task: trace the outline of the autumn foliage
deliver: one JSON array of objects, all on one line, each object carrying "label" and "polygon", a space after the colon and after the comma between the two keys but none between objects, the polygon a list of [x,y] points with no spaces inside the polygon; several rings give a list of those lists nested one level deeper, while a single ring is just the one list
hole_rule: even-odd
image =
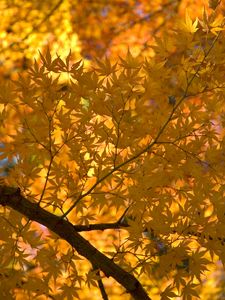
[{"label": "autumn foliage", "polygon": [[[81,4],[75,1],[51,1],[30,1],[20,10],[23,1],[19,1],[17,6],[9,1],[4,1],[5,8],[13,18],[6,18],[0,38],[5,38],[0,55],[5,65],[0,69],[0,161],[0,294],[6,299],[144,299],[161,300],[178,299],[222,299],[224,287],[223,266],[225,262],[225,181],[225,137],[224,74],[225,56],[224,7],[221,1],[193,2],[188,8],[188,1],[156,1],[151,5],[149,1],[85,1]],[[60,18],[66,27],[55,25]],[[196,16],[189,11],[194,6]],[[19,39],[20,27],[24,35]],[[32,16],[38,16],[34,25]]]}]

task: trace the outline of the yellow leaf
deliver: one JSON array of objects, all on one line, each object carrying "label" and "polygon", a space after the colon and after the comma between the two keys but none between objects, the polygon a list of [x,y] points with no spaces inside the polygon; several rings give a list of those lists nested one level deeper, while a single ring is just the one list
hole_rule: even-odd
[{"label": "yellow leaf", "polygon": [[197,24],[198,26],[198,17],[193,23],[192,20],[189,15],[187,9],[186,11],[186,15],[185,22],[182,22],[181,25],[181,29],[185,32],[194,34],[198,29]]}]

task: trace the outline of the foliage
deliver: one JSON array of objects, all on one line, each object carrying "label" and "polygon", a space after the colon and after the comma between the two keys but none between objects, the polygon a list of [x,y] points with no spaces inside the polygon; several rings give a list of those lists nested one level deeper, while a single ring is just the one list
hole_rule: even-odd
[{"label": "foliage", "polygon": [[[210,1],[211,11],[202,10],[202,17],[193,19],[187,10],[184,18],[176,18],[175,26],[156,37],[147,56],[141,52],[136,56],[131,48],[116,61],[108,57],[95,59],[87,68],[83,60],[73,60],[76,56],[72,50],[63,58],[48,46],[29,67],[10,81],[3,81],[0,91],[1,148],[0,159],[11,164],[6,170],[4,163],[0,165],[1,182],[0,189],[1,218],[0,253],[0,294],[9,299],[92,299],[122,299],[175,299],[198,299],[205,278],[210,277],[218,264],[225,262],[224,185],[225,144],[224,139],[225,112],[224,107],[224,65],[225,61],[224,18],[219,7],[221,1]],[[112,22],[117,23],[119,17],[126,8],[125,17],[139,24],[135,17],[132,3],[126,7],[94,1],[89,5],[84,1],[88,7],[83,12],[88,13],[93,6],[104,15],[113,14]],[[116,35],[106,25],[100,28],[99,38],[105,52],[107,41]],[[71,1],[49,1],[36,7],[54,4],[54,10],[72,5]],[[156,28],[166,19],[163,13],[167,13],[165,1],[155,1],[156,9],[163,3]],[[148,10],[148,1],[137,1],[143,18]],[[29,1],[20,14],[25,14],[35,2]],[[3,51],[10,51],[15,40],[6,40],[11,46]],[[83,28],[77,34],[81,36],[89,34]],[[84,42],[82,51],[88,51],[88,44]],[[44,16],[51,22],[51,14]],[[223,295],[217,289],[214,295]],[[83,11],[81,6],[74,14]],[[177,7],[179,1],[171,1]],[[39,28],[35,24],[31,32]]]}]

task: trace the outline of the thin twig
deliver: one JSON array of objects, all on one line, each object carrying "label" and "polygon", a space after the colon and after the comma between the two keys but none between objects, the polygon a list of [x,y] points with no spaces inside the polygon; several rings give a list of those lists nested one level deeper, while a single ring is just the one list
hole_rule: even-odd
[{"label": "thin twig", "polygon": [[127,160],[112,168],[112,170],[97,180],[95,184],[86,192],[85,193],[80,195],[74,203],[61,217],[62,219],[66,217],[75,207],[85,196],[90,195],[91,192],[102,182],[111,175],[122,168],[124,166],[135,160],[143,154],[149,151],[158,141],[160,137],[163,133],[165,129],[173,118],[174,114],[177,109],[188,95],[187,94],[190,86],[200,70],[200,69],[206,58],[209,54],[213,48],[221,33],[221,31],[214,40],[212,44],[206,53],[202,61],[199,65],[196,71],[187,83],[187,85],[183,95],[178,102],[174,106],[168,118],[159,131],[155,138],[146,147],[136,154]]}]

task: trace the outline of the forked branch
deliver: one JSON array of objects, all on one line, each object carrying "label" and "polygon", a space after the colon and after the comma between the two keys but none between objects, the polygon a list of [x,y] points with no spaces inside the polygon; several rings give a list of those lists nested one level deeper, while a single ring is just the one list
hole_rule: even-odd
[{"label": "forked branch", "polygon": [[20,190],[16,188],[12,188],[5,186],[0,186],[0,205],[10,207],[25,216],[29,219],[37,222],[45,226],[60,237],[68,242],[80,255],[85,257],[88,260],[108,277],[112,277],[125,288],[126,292],[130,294],[135,300],[151,300],[139,281],[131,274],[122,269],[109,258],[100,252],[78,233],[76,231],[71,223],[41,208],[37,203],[33,203],[21,195]]}]

